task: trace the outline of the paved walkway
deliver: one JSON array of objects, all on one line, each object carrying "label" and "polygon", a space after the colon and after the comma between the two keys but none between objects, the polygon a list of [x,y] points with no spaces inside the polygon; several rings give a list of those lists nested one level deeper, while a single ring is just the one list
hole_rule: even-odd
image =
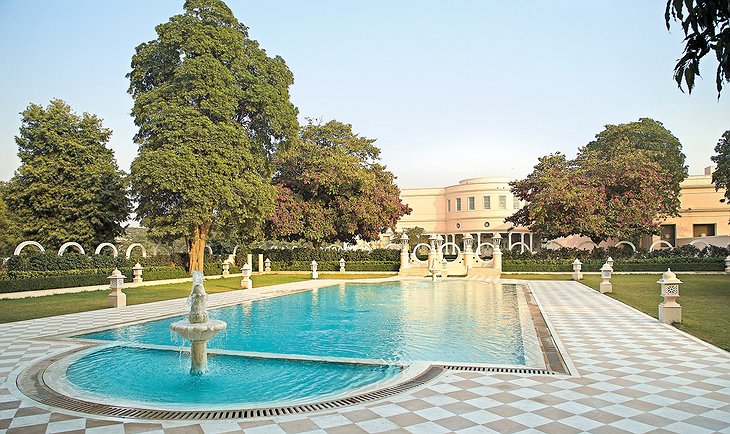
[{"label": "paved walkway", "polygon": [[[730,432],[730,354],[702,342],[575,282],[529,282],[530,287],[571,360],[577,375],[569,376],[503,374],[451,371],[440,376],[426,386],[389,399],[332,411],[255,420],[194,422],[125,421],[85,416],[43,407],[20,395],[13,385],[18,372],[31,361],[73,347],[70,343],[36,339],[40,336],[69,332],[167,314],[186,310],[185,301],[177,300],[0,325],[0,433],[71,432],[102,433],[218,433],[244,431],[252,433],[312,433],[405,432],[418,433],[545,432],[560,433],[583,432],[666,432],[689,433]],[[240,291],[211,295],[210,306],[264,296],[280,289],[270,287],[248,292]]]}]

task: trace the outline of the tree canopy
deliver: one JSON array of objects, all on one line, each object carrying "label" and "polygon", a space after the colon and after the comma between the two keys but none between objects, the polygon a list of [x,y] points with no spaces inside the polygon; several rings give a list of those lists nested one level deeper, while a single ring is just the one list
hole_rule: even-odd
[{"label": "tree canopy", "polygon": [[10,212],[4,199],[7,189],[7,183],[0,181],[0,257],[10,256],[13,252],[18,243],[22,241],[19,236],[19,230],[17,227],[17,218]]},{"label": "tree canopy", "polygon": [[688,168],[685,164],[685,156],[682,151],[682,146],[679,140],[659,122],[650,118],[641,118],[637,121],[624,124],[612,125],[606,125],[604,130],[596,135],[595,139],[586,145],[583,152],[596,152],[596,158],[609,158],[615,154],[615,149],[626,147],[647,152],[641,153],[652,161],[658,164],[661,175],[672,188],[670,194],[662,198],[659,210],[664,215],[675,215],[680,205],[679,194],[681,189],[680,184],[688,175]]},{"label": "tree canopy", "polygon": [[157,39],[138,45],[132,60],[129,91],[134,99],[133,117],[139,130],[134,139],[139,145],[139,153],[131,168],[132,191],[137,202],[137,215],[153,237],[173,239],[183,237],[190,241],[190,271],[202,270],[205,239],[216,225],[237,236],[253,236],[260,231],[261,223],[273,212],[276,191],[270,183],[275,155],[296,140],[298,131],[297,110],[290,102],[289,88],[294,77],[281,57],[269,57],[256,41],[249,38],[247,28],[236,20],[229,8],[220,0],[187,0],[184,5],[185,12],[156,27]]},{"label": "tree canopy", "polygon": [[323,124],[310,121],[301,129],[299,146],[292,149],[281,158],[274,180],[278,190],[278,196],[276,210],[270,224],[274,235],[285,240],[307,240],[317,246],[324,242],[354,241],[356,237],[369,241],[378,237],[380,233],[388,228],[394,228],[399,218],[410,212],[410,207],[401,203],[399,189],[394,182],[395,176],[379,163],[380,150],[373,144],[375,140],[360,136],[352,132],[352,126],[333,120]]},{"label": "tree canopy", "polygon": [[716,86],[719,99],[724,83],[730,82],[730,2],[726,0],[667,0],[665,18],[667,29],[669,29],[673,20],[679,21],[685,36],[683,55],[677,61],[674,72],[674,78],[681,90],[683,82],[690,93],[694,87],[696,76],[701,76],[699,67],[701,59],[711,51],[715,54],[718,64],[716,71]]},{"label": "tree canopy", "polygon": [[712,175],[712,182],[714,183],[716,190],[725,189],[724,196],[725,200],[730,200],[730,130],[728,130],[720,138],[714,149],[716,155],[712,156],[711,160],[717,165],[715,170]]},{"label": "tree canopy", "polygon": [[506,220],[518,225],[529,226],[532,231],[547,239],[576,235],[588,236],[596,243],[610,238],[636,239],[643,235],[658,233],[659,219],[679,214],[679,183],[687,176],[680,144],[660,148],[660,143],[673,143],[674,138],[666,129],[662,134],[657,130],[658,122],[643,119],[638,123],[626,124],[617,126],[609,125],[590,143],[581,149],[574,160],[568,160],[565,155],[559,153],[542,157],[527,178],[511,183],[513,193],[527,204]]},{"label": "tree canopy", "polygon": [[100,119],[87,113],[80,116],[71,111],[71,107],[60,99],[53,99],[45,110],[41,105],[31,104],[22,113],[22,122],[19,135],[15,139],[19,148],[20,166],[8,184],[5,199],[10,212],[15,216],[22,238],[38,241],[46,247],[59,246],[66,242],[75,241],[89,248],[103,242],[109,242],[123,232],[122,223],[129,217],[130,205],[126,192],[126,181],[122,172],[118,168],[112,151],[106,147],[112,131],[103,127]]}]

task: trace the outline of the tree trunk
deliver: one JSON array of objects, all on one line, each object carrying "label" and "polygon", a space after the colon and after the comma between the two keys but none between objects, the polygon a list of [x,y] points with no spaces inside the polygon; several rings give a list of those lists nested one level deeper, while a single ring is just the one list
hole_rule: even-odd
[{"label": "tree trunk", "polygon": [[192,241],[191,242],[189,252],[189,270],[191,274],[195,271],[199,271],[203,272],[204,262],[204,257],[207,235],[211,225],[211,221],[206,221],[201,225],[194,228]]}]

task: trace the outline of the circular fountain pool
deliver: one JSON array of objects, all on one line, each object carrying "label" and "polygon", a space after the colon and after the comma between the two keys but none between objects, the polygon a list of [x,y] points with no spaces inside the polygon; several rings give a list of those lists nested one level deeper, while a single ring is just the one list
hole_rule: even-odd
[{"label": "circular fountain pool", "polygon": [[200,403],[221,408],[221,404],[234,404],[240,406],[290,405],[315,397],[321,398],[335,395],[344,390],[357,389],[392,378],[401,372],[400,366],[360,364],[262,358],[215,354],[211,355],[211,363],[205,375],[187,375],[188,358],[175,351],[121,346],[111,346],[100,350],[86,351],[70,359],[51,366],[44,375],[46,381],[52,388],[108,403],[131,402],[157,405],[174,404],[175,408],[198,408]]}]

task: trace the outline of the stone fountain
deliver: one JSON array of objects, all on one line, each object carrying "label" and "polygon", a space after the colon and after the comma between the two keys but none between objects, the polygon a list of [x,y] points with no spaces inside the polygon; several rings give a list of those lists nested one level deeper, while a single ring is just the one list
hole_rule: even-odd
[{"label": "stone fountain", "polygon": [[186,320],[178,321],[170,325],[170,329],[179,334],[182,338],[191,342],[191,374],[196,375],[200,375],[207,371],[207,341],[211,339],[219,332],[226,329],[227,325],[224,321],[209,319],[206,306],[207,296],[203,284],[203,274],[199,271],[194,271],[192,291],[189,298],[190,312]]}]

